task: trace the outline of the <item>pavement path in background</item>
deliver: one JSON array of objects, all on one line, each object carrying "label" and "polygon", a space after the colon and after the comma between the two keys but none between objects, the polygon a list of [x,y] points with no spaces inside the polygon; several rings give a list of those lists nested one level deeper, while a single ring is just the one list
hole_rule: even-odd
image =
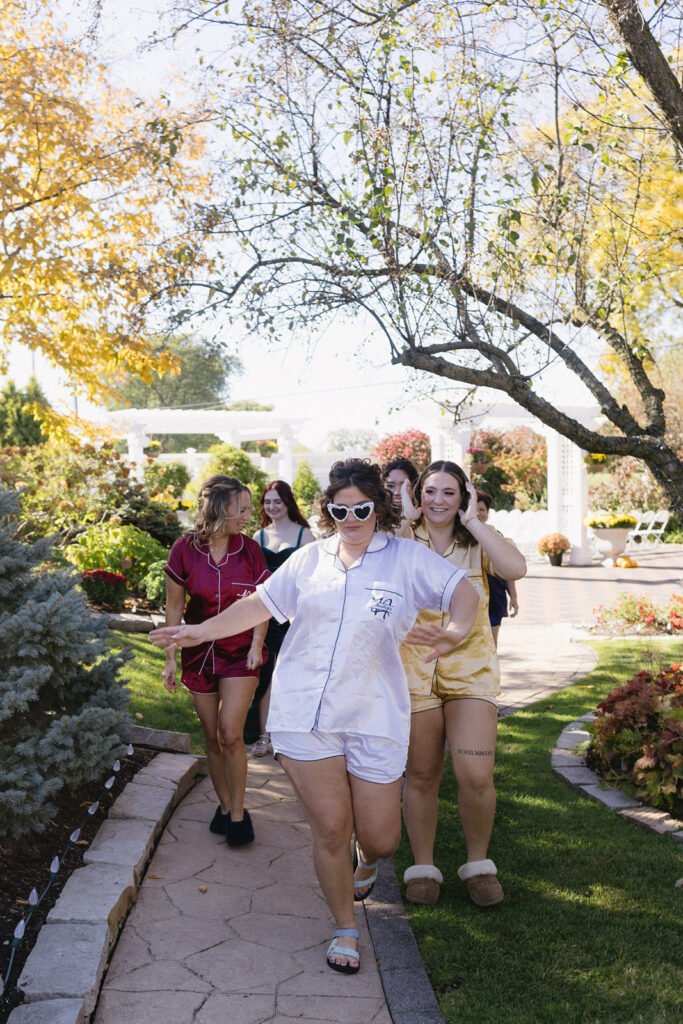
[{"label": "pavement path in background", "polygon": [[520,611],[516,618],[504,620],[501,630],[501,637],[513,631],[516,625],[551,625],[557,623],[572,623],[576,625],[594,620],[594,612],[599,606],[612,604],[621,592],[647,595],[660,604],[666,604],[674,592],[680,594],[683,587],[683,545],[661,545],[632,556],[638,563],[637,568],[630,569],[596,563],[590,566],[552,566],[548,563],[529,563],[527,576],[517,583]]}]

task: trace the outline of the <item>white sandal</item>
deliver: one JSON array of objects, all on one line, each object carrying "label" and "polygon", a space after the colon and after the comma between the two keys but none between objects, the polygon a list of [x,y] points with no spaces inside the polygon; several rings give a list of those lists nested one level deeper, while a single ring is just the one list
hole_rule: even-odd
[{"label": "white sandal", "polygon": [[[358,972],[360,965],[360,955],[357,950],[339,944],[339,939],[346,936],[358,939],[359,931],[355,928],[339,928],[334,931],[332,940],[328,947],[326,957],[328,966],[334,970],[343,973],[353,974]],[[331,960],[330,957],[335,954],[344,956],[348,958],[346,964],[339,964]],[[348,962],[355,959],[355,963]]]},{"label": "white sandal", "polygon": [[[378,860],[370,864],[366,864],[360,856],[360,850],[357,840],[355,844],[354,863],[354,870],[358,866],[365,870],[371,870],[372,874],[366,879],[356,881],[354,878],[354,901],[359,902],[364,900],[369,896],[373,889],[378,875]],[[363,889],[368,890],[361,894],[359,890]]]},{"label": "white sandal", "polygon": [[266,755],[269,752],[270,740],[269,734],[265,733],[260,735],[257,741],[251,746],[250,753],[254,756],[261,757]]}]

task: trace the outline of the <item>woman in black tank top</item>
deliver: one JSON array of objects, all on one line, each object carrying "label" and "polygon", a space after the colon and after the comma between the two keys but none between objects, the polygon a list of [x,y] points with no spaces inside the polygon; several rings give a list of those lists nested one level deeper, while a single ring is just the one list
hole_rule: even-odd
[{"label": "woman in black tank top", "polygon": [[[298,548],[314,539],[307,521],[301,512],[289,484],[280,480],[268,483],[259,500],[261,507],[262,528],[253,535],[260,546],[271,573],[281,566]],[[288,629],[288,623],[281,624],[271,617],[265,641],[269,656],[259,675],[259,683],[245,723],[244,742],[253,744],[250,753],[255,756],[263,756],[268,752],[269,737],[265,727],[270,697],[270,687],[273,671],[281,645]]]}]

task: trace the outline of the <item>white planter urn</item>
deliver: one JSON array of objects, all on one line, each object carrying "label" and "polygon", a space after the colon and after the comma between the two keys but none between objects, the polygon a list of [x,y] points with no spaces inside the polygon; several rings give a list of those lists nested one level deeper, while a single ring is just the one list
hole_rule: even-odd
[{"label": "white planter urn", "polygon": [[627,537],[632,528],[630,527],[609,527],[607,528],[593,528],[596,548],[603,561],[603,564],[611,565],[616,558],[624,552]]}]

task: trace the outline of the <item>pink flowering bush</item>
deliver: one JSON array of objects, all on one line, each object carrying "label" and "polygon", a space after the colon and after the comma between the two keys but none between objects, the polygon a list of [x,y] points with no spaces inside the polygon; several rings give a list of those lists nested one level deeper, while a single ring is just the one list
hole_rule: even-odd
[{"label": "pink flowering bush", "polygon": [[637,632],[648,626],[648,632],[659,632],[676,633],[683,632],[683,595],[673,594],[666,605],[657,605],[650,597],[622,592],[614,604],[606,607],[601,605],[594,612],[597,624],[601,626],[632,626]]},{"label": "pink flowering bush", "polygon": [[372,457],[381,465],[397,458],[406,458],[413,462],[420,472],[431,463],[431,446],[429,436],[421,431],[413,429],[398,434],[388,435],[379,442],[371,452]]},{"label": "pink flowering bush", "polygon": [[613,459],[609,463],[609,471],[592,477],[588,489],[588,499],[589,507],[612,511],[635,508],[644,511],[668,507],[668,500],[663,490],[640,460],[630,457]]}]

